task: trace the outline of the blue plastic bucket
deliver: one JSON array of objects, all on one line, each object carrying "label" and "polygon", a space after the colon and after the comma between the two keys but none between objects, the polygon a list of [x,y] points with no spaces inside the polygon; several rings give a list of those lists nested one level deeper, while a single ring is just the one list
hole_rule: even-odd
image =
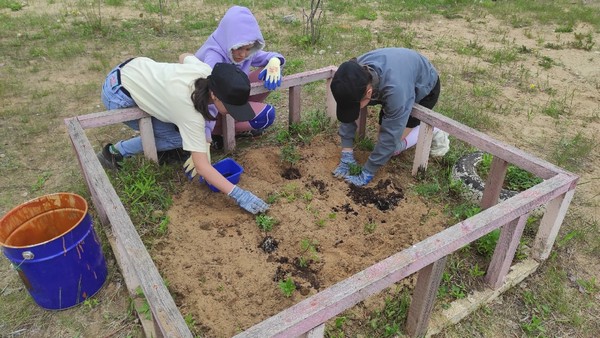
[{"label": "blue plastic bucket", "polygon": [[77,305],[98,292],[106,280],[107,270],[99,239],[93,228],[93,220],[89,214],[86,200],[81,196],[70,193],[58,193],[40,197],[29,201],[11,210],[0,219],[0,243],[3,247],[3,252],[18,273],[32,298],[42,308],[54,310],[64,309]]},{"label": "blue plastic bucket", "polygon": [[[239,182],[241,174],[243,173],[243,167],[231,158],[226,158],[214,164],[213,167],[220,173],[230,182],[233,184],[237,184]],[[215,187],[206,181],[205,182],[213,192],[219,192],[219,189]]]}]

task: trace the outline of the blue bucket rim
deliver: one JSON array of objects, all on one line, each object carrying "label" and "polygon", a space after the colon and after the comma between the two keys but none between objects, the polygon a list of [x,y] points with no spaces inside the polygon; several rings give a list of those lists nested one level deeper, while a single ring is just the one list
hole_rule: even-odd
[{"label": "blue bucket rim", "polygon": [[[5,214],[0,220],[0,228],[4,224],[7,219],[15,214],[28,205],[38,202],[45,199],[50,199],[55,195],[59,200],[61,196],[68,195],[80,200],[84,203],[85,210],[83,210],[81,218],[76,221],[72,227],[65,231],[61,234],[54,237],[46,241],[30,245],[24,246],[15,246],[4,243],[4,239],[0,238],[0,246],[8,248],[17,249],[30,248],[39,246],[52,241],[65,235],[64,234],[69,232],[79,225],[81,223],[88,213],[89,207],[86,199],[80,195],[74,193],[66,192],[59,192],[57,193],[47,194],[29,200],[15,207]],[[6,238],[6,239],[10,237],[10,233]],[[16,227],[11,233],[16,230]],[[58,208],[52,210],[58,210]]]}]

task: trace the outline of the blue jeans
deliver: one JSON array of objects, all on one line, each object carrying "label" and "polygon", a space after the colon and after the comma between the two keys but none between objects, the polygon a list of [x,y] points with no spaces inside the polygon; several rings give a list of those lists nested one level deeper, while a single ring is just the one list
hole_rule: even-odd
[{"label": "blue jeans", "polygon": [[[121,85],[120,73],[123,63],[113,69],[108,75],[103,85],[102,90],[101,98],[104,105],[108,110],[126,108],[137,107],[135,101],[130,97],[128,91]],[[157,151],[165,151],[182,147],[182,139],[176,124],[163,122],[153,117],[151,117],[153,130]],[[114,145],[124,158],[144,152],[140,135],[126,140],[119,141]],[[132,129],[139,131],[139,124],[138,120],[123,122]]]}]

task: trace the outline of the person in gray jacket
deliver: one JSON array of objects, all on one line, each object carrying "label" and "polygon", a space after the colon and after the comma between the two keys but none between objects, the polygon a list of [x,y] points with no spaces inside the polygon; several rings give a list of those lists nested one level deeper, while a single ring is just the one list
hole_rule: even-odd
[{"label": "person in gray jacket", "polygon": [[[337,118],[340,122],[338,133],[341,138],[342,149],[340,162],[333,172],[334,177],[344,178],[347,182],[360,186],[368,184],[379,168],[385,164],[391,157],[416,144],[420,121],[411,116],[413,105],[417,103],[431,110],[438,101],[440,90],[440,81],[437,71],[426,57],[413,50],[404,48],[383,48],[371,51],[341,64],[334,75],[330,87],[337,104]],[[372,105],[382,105],[379,117],[380,128],[377,142],[367,161],[358,175],[350,175],[351,165],[357,165],[353,153],[353,146],[360,109]],[[443,156],[449,149],[448,134],[434,127],[434,135],[431,150],[431,156]]]}]

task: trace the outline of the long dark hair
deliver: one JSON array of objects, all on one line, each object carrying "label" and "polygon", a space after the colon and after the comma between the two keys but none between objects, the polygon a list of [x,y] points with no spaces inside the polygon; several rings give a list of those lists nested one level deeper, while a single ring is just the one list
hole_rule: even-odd
[{"label": "long dark hair", "polygon": [[210,97],[209,95],[210,91],[209,89],[208,80],[203,78],[197,78],[194,83],[194,90],[191,95],[191,99],[196,110],[201,113],[205,120],[213,121],[217,119],[211,115],[208,110],[208,105]]}]

